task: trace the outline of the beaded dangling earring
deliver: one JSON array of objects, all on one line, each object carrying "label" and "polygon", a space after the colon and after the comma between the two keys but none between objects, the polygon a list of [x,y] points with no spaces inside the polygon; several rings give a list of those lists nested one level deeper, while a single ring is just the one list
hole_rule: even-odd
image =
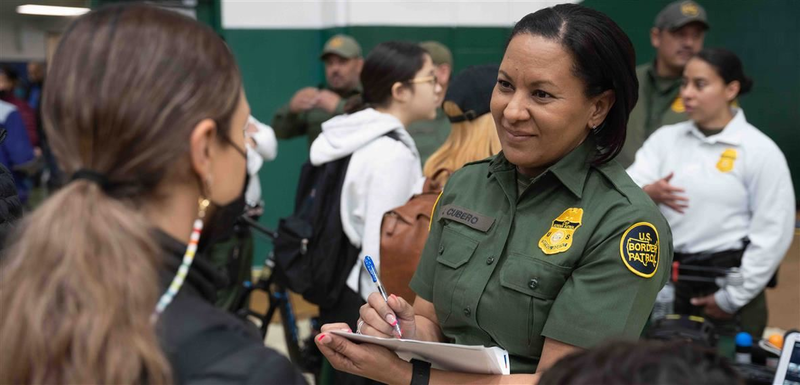
[{"label": "beaded dangling earring", "polygon": [[151,317],[151,321],[155,322],[158,317],[172,301],[179,291],[185,280],[194,258],[197,251],[199,241],[203,226],[203,220],[206,214],[206,211],[211,202],[207,199],[201,198],[198,202],[199,207],[198,212],[198,218],[194,221],[193,228],[188,246],[185,253],[181,264],[176,275],[173,279],[166,292],[161,296]]}]

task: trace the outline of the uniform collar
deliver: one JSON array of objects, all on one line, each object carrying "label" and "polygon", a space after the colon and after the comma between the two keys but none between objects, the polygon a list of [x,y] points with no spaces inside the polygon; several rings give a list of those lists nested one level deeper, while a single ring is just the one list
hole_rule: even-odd
[{"label": "uniform collar", "polygon": [[362,92],[362,86],[360,82],[359,82],[355,88],[347,91],[341,92],[333,90],[328,86],[327,87],[327,84],[325,88],[332,91],[341,97],[341,98],[346,99],[352,96],[363,93]]},{"label": "uniform collar", "polygon": [[734,118],[726,125],[720,133],[707,137],[700,131],[694,122],[691,123],[687,132],[688,135],[692,135],[704,142],[709,144],[722,143],[737,146],[741,145],[743,141],[743,137],[744,133],[743,129],[747,122],[743,110],[738,108],[733,108]]},{"label": "uniform collar", "polygon": [[673,78],[668,78],[660,77],[657,73],[656,68],[656,64],[655,60],[650,63],[647,70],[648,78],[650,82],[660,93],[665,94],[676,89],[676,88],[680,86],[681,81],[681,77]]},{"label": "uniform collar", "polygon": [[[572,193],[578,198],[581,198],[587,175],[589,171],[591,162],[597,152],[597,145],[593,134],[590,134],[585,141],[555,164],[550,167],[538,177],[534,180],[533,185],[543,176],[551,173]],[[499,152],[489,163],[489,176],[495,173],[517,169],[515,165],[510,163],[505,157],[503,152]]]}]

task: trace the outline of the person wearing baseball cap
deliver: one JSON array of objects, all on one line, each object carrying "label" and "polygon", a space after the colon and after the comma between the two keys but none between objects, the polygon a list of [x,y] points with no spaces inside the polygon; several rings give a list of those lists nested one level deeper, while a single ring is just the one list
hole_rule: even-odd
[{"label": "person wearing baseball cap", "polygon": [[[407,130],[414,140],[421,158],[422,165],[443,144],[450,134],[451,128],[450,121],[441,106],[437,110],[436,118],[432,120],[426,120],[418,121],[408,126]],[[439,94],[441,99],[438,104],[441,104],[446,93],[449,85],[453,67],[453,57],[450,49],[443,44],[437,41],[426,41],[418,44],[429,53],[433,62],[438,83],[443,91]]]},{"label": "person wearing baseball cap", "polygon": [[346,99],[360,93],[359,78],[363,64],[362,51],[360,46],[356,40],[349,36],[340,34],[334,36],[327,41],[320,55],[325,67],[326,85],[318,87],[308,87],[298,90],[287,105],[280,108],[273,118],[272,123],[277,138],[284,139],[306,135],[309,148],[321,131],[321,123],[343,113]]},{"label": "person wearing baseball cap", "polygon": [[[423,168],[423,176],[433,179],[443,186],[451,173],[459,169],[468,163],[484,159],[496,154],[501,151],[501,146],[493,119],[490,113],[490,102],[497,80],[499,68],[497,64],[470,66],[454,76],[452,83],[444,98],[443,108],[447,118],[451,124],[451,131],[444,144],[429,157]],[[449,173],[438,173],[442,169],[451,171]]]},{"label": "person wearing baseball cap", "polygon": [[688,119],[679,94],[683,69],[691,58],[703,48],[705,34],[709,27],[705,9],[696,2],[689,0],[682,0],[671,3],[659,12],[650,31],[651,44],[656,50],[656,59],[637,68],[637,75],[639,83],[639,100],[629,118],[626,143],[616,160],[627,168],[633,163],[636,153],[650,135],[661,126],[678,123]]}]

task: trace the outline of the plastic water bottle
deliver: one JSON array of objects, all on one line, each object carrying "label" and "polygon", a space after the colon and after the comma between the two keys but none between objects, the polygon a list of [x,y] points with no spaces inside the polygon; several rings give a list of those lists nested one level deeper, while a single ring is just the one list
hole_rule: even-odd
[{"label": "plastic water bottle", "polygon": [[741,332],[736,335],[735,340],[736,345],[735,352],[735,362],[742,364],[752,364],[752,357],[751,353],[753,340],[751,335],[745,332]]},{"label": "plastic water bottle", "polygon": [[651,321],[656,321],[664,318],[668,315],[673,313],[673,309],[675,297],[675,289],[671,282],[669,282],[658,292],[657,296],[651,317]]}]

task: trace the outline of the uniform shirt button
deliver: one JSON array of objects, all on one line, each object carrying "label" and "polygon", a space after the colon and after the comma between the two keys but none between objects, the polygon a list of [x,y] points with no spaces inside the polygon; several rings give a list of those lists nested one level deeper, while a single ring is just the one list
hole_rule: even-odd
[{"label": "uniform shirt button", "polygon": [[444,246],[440,246],[439,250],[439,254],[442,255],[444,251]]},{"label": "uniform shirt button", "polygon": [[532,278],[529,283],[529,287],[534,290],[538,288],[539,284],[538,278]]},{"label": "uniform shirt button", "polygon": [[468,317],[471,315],[471,311],[469,307],[466,307],[464,310],[464,315]]},{"label": "uniform shirt button", "polygon": [[487,257],[486,263],[487,265],[491,265],[495,260],[495,258],[493,257],[489,257],[488,259]]}]

